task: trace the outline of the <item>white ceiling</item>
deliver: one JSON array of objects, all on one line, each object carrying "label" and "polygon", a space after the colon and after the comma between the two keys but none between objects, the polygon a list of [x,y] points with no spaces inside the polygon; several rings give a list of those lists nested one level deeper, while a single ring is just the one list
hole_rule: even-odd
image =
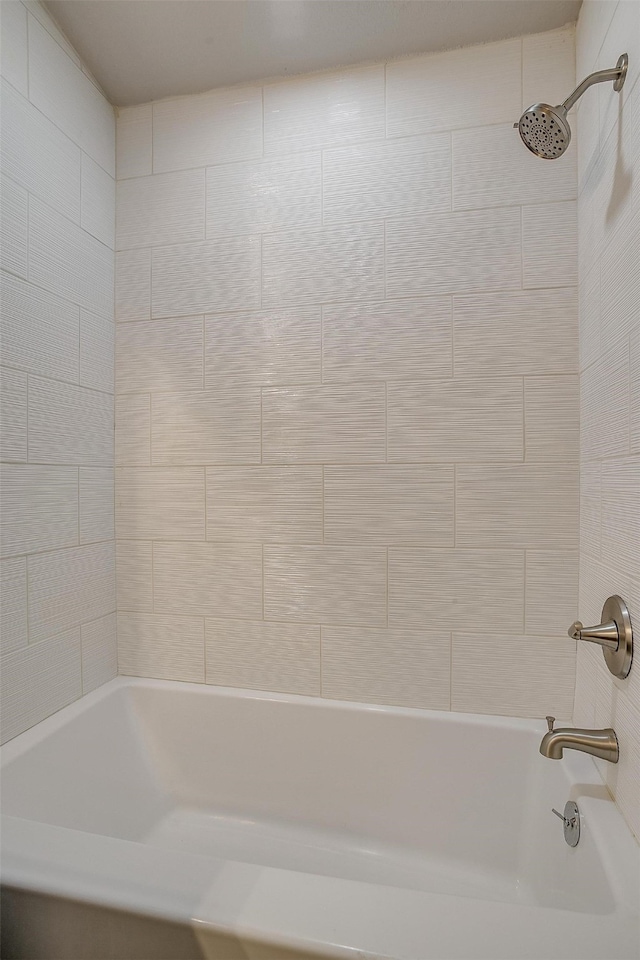
[{"label": "white ceiling", "polygon": [[581,0],[49,0],[46,5],[113,103],[122,107],[174,95],[197,93],[224,85],[316,71],[360,62],[453,48],[551,29],[577,19]]}]

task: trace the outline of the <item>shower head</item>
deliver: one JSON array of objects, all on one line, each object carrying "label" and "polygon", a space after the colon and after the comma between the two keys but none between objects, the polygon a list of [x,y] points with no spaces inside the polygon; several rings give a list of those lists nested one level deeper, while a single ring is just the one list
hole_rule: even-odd
[{"label": "shower head", "polygon": [[561,157],[568,147],[571,139],[571,131],[567,116],[568,112],[589,86],[599,82],[613,81],[615,91],[621,90],[626,77],[628,62],[628,55],[623,53],[614,69],[599,71],[587,77],[562,104],[554,106],[544,103],[537,103],[527,108],[518,122],[513,125],[519,132],[522,140],[527,148],[539,157],[552,160]]},{"label": "shower head", "polygon": [[569,145],[571,138],[571,131],[567,118],[567,110],[561,105],[556,107],[543,103],[535,103],[524,112],[517,125],[522,140],[529,150],[538,156],[545,159],[556,159],[564,153]]}]

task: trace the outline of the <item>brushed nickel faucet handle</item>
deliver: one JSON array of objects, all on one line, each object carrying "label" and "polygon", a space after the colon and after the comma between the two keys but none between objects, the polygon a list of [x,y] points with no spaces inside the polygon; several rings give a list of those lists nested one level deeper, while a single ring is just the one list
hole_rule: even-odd
[{"label": "brushed nickel faucet handle", "polygon": [[607,599],[602,609],[602,623],[586,628],[581,621],[573,622],[567,633],[572,639],[597,643],[602,647],[604,657],[610,672],[619,679],[625,679],[630,672],[633,653],[633,632],[628,608],[620,596],[614,595]]},{"label": "brushed nickel faucet handle", "polygon": [[546,716],[546,720],[549,732],[552,732],[554,728],[555,718],[556,717],[550,716]]}]

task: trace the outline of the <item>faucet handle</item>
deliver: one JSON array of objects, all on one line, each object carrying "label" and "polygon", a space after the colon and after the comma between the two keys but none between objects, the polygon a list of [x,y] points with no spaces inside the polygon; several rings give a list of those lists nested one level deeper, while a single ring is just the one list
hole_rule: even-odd
[{"label": "faucet handle", "polygon": [[554,728],[555,718],[556,717],[550,716],[546,716],[546,720],[549,732],[552,732]]}]

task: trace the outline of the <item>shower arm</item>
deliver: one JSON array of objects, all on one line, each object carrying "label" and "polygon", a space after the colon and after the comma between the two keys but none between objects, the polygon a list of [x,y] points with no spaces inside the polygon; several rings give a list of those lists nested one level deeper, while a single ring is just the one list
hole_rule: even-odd
[{"label": "shower arm", "polygon": [[607,70],[598,71],[591,74],[583,80],[562,104],[565,111],[568,112],[589,87],[597,83],[614,81],[614,90],[620,90],[624,82],[627,70],[628,59],[626,53],[619,58],[615,68]]}]

